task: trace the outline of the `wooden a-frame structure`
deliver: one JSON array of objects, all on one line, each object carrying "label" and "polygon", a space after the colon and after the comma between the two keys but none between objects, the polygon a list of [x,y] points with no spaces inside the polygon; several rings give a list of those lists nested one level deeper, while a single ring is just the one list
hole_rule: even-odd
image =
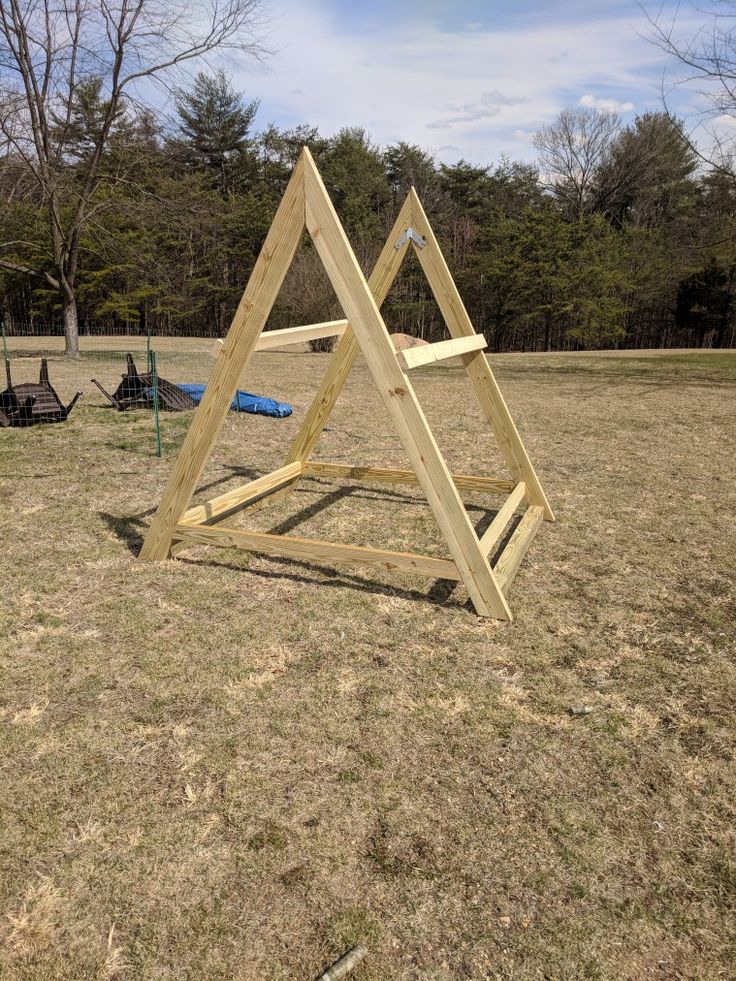
[{"label": "wooden a-frame structure", "polygon": [[[363,275],[309,151],[303,149],[243,295],[141,551],[142,559],[163,560],[194,544],[241,547],[253,552],[326,562],[364,564],[463,582],[479,615],[512,619],[505,594],[543,519],[554,521],[553,514],[484,354],[485,339],[474,330],[415,191],[411,189],[368,281]],[[281,469],[191,508],[191,500],[242,373],[254,351],[325,336],[341,336],[326,373]],[[363,479],[376,483],[420,483],[450,551],[449,559],[222,527],[221,523],[246,507],[258,507],[293,490],[301,476]],[[459,355],[512,476],[512,480],[450,474],[408,377],[411,369]],[[359,352],[364,358],[414,470],[402,470],[313,462],[310,457]],[[261,333],[306,227],[345,313],[346,320]],[[450,340],[397,352],[379,311],[409,247],[414,247],[451,334]],[[461,501],[460,489],[508,494],[489,528],[479,539]],[[522,505],[527,509],[492,569],[489,559],[514,515]]]}]

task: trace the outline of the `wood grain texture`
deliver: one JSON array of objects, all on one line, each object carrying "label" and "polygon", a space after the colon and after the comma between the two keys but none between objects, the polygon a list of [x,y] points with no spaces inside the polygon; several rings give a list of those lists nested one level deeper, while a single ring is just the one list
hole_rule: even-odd
[{"label": "wood grain texture", "polygon": [[448,559],[358,546],[353,546],[246,530],[207,526],[178,524],[174,530],[174,539],[190,546],[197,544],[238,547],[252,552],[289,557],[309,562],[345,563],[375,566],[391,571],[400,570],[442,579],[457,580],[461,578],[455,563]]},{"label": "wood grain texture", "polygon": [[196,411],[140,554],[141,559],[160,560],[169,555],[174,527],[186,509],[227,414],[240,377],[249,360],[300,241],[304,228],[304,158],[300,157],[250,277],[226,338],[217,357],[201,403]]},{"label": "wood grain texture", "polygon": [[[243,514],[250,514],[272,505],[290,494],[294,489],[296,477],[292,482],[252,501],[247,502],[233,512],[217,518],[216,523],[218,527],[228,527]],[[180,542],[171,544],[170,555],[174,557],[192,546],[188,543]]]},{"label": "wood grain texture", "polygon": [[302,470],[301,464],[297,462],[282,467],[272,472],[187,510],[181,518],[181,523],[191,524],[212,523],[227,516],[259,498],[279,489],[299,477]]},{"label": "wood grain texture", "polygon": [[[322,477],[335,479],[346,478],[382,483],[419,484],[419,479],[414,471],[409,470],[369,466],[365,467],[317,461],[309,461],[303,465],[302,476]],[[461,490],[496,493],[508,493],[514,490],[514,481],[470,475],[450,474],[456,487]]]},{"label": "wood grain texture", "polygon": [[[348,327],[334,353],[303,423],[288,452],[286,462],[307,461],[314,451],[331,412],[343,388],[359,352],[359,348],[352,330]],[[407,196],[368,281],[369,287],[377,305],[382,304],[398,272],[408,248],[408,240],[400,250],[395,249],[395,242],[410,223],[411,203]]]},{"label": "wood grain texture", "polygon": [[356,338],[363,356],[419,480],[473,603],[479,615],[511,619],[510,610],[496,582],[487,559],[483,554],[471,523],[410,383],[398,364],[394,347],[369,286],[362,273],[311,157],[305,149],[305,190],[307,227]]},{"label": "wood grain texture", "polygon": [[540,506],[532,505],[527,510],[515,530],[494,568],[498,582],[503,590],[507,592],[518,570],[522,560],[533,540],[544,518],[544,509]]},{"label": "wood grain texture", "polygon": [[347,320],[338,320],[275,330],[269,330],[262,333],[257,341],[255,350],[259,352],[291,344],[306,342],[323,338],[343,336],[348,324]]},{"label": "wood grain texture", "polygon": [[490,554],[502,535],[511,518],[525,498],[526,490],[524,482],[520,482],[512,491],[505,503],[501,507],[490,525],[481,538],[480,543],[481,548],[486,555]]},{"label": "wood grain texture", "polygon": [[407,349],[397,353],[397,359],[404,371],[418,367],[431,365],[437,363],[475,351],[481,350],[487,346],[485,338],[480,333],[466,336]]},{"label": "wood grain texture", "polygon": [[[543,506],[545,519],[553,522],[554,516],[486,357],[481,351],[462,356],[477,398],[492,429],[505,460],[517,483],[523,481],[526,485],[528,503]],[[416,192],[412,189],[411,193],[413,226],[426,241],[425,248],[414,248],[451,335],[457,337],[476,335],[474,329]]]},{"label": "wood grain texture", "polygon": [[[165,558],[172,551],[198,543],[230,544],[268,553],[324,561],[366,563],[462,580],[479,615],[512,619],[501,585],[509,585],[542,517],[553,517],[481,349],[486,341],[474,332],[414,190],[409,193],[370,279],[366,282],[307,148],[302,152],[217,359],[203,399],[187,435],[141,553],[141,558]],[[450,474],[378,311],[401,264],[407,245],[397,250],[394,243],[410,223],[425,237],[427,247],[417,251],[454,340],[401,352],[399,357],[408,368],[460,355],[517,482]],[[343,337],[282,469],[186,511],[193,492],[227,412],[240,375],[254,350],[343,333]],[[302,474],[420,484],[453,556],[451,560],[211,526],[216,522],[227,522],[237,510],[289,492]],[[359,351],[364,357],[414,471],[307,462]],[[260,335],[306,225],[347,319],[273,332],[267,339]],[[483,542],[487,545],[500,534],[523,497],[541,493],[543,503],[531,505],[498,563],[501,581],[497,580],[460,499],[459,489],[500,491],[512,489]]]}]

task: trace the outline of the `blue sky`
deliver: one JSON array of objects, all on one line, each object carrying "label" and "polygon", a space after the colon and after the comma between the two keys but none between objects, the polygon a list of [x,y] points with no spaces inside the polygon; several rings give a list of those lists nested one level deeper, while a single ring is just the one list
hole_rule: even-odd
[{"label": "blue sky", "polygon": [[[270,0],[267,44],[274,50],[263,68],[232,59],[227,66],[238,88],[262,101],[257,121],[261,127],[271,120],[285,127],[308,122],[329,136],[345,125],[362,125],[380,145],[402,140],[420,145],[448,163],[462,157],[475,163],[490,164],[505,154],[514,159],[534,160],[533,134],[566,106],[589,105],[618,110],[625,122],[638,112],[660,108],[663,82],[668,89],[678,71],[647,38],[652,33],[642,9],[634,0],[564,0],[544,3],[537,0],[353,0]],[[677,31],[684,37],[691,36],[704,19],[691,5],[667,1],[645,5],[648,11],[670,21],[677,15]],[[691,116],[702,103],[694,88],[685,86],[673,90],[667,100],[678,112]]]}]

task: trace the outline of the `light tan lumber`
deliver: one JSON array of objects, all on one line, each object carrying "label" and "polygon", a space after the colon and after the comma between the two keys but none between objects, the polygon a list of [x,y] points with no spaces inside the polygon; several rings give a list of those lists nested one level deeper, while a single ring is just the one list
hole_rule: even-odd
[{"label": "light tan lumber", "polygon": [[229,331],[216,360],[202,400],[194,416],[140,554],[142,559],[159,560],[167,557],[171,546],[173,529],[186,509],[229,409],[240,376],[247,364],[298,246],[304,229],[304,158],[299,159],[248,282]]},{"label": "light tan lumber", "polygon": [[512,516],[524,499],[526,491],[525,484],[521,481],[513,490],[498,512],[486,531],[480,540],[481,549],[486,555],[490,554],[503,533]]},{"label": "light tan lumber", "polygon": [[[399,469],[374,467],[370,466],[364,467],[316,461],[309,461],[303,465],[302,477],[347,478],[382,483],[419,484],[419,479],[414,471]],[[514,481],[479,476],[451,474],[452,479],[458,489],[472,491],[498,493],[508,493],[514,490]]]},{"label": "light tan lumber", "polygon": [[307,227],[358,342],[360,349],[447,543],[458,570],[479,615],[511,619],[509,607],[496,582],[486,556],[481,552],[479,543],[457,490],[409,381],[397,362],[394,347],[371,291],[362,273],[309,152],[303,152]]},{"label": "light tan lumber", "polygon": [[[414,190],[410,191],[368,283],[366,282],[307,148],[302,152],[217,359],[206,391],[183,445],[141,553],[141,558],[160,559],[190,544],[222,544],[306,560],[359,563],[463,581],[478,614],[512,620],[503,590],[508,587],[542,519],[553,516],[482,350],[483,338],[475,333]],[[379,311],[408,247],[408,239],[399,250],[394,245],[408,226],[416,228],[427,244],[417,252],[454,340],[433,346],[432,363],[445,350],[447,357],[460,355],[515,481],[450,474],[401,363],[431,363],[420,354],[428,348],[410,349],[409,360],[400,362]],[[282,469],[186,511],[229,407],[240,375],[254,351],[337,333],[344,332],[319,391]],[[291,491],[301,476],[337,476],[420,484],[451,552],[451,559],[328,543],[224,527],[238,509],[254,507]],[[339,464],[309,464],[308,460],[359,351],[363,356],[414,470],[345,467]],[[270,332],[270,338],[259,341],[266,320],[306,226],[342,306],[346,320]],[[495,521],[510,516],[524,497],[531,504],[498,562],[496,576],[465,511],[458,489],[501,490],[511,492]]]},{"label": "light tan lumber", "polygon": [[298,462],[281,467],[277,470],[224,493],[201,504],[188,509],[181,518],[181,523],[194,524],[213,522],[226,516],[261,497],[274,491],[295,480],[301,474],[302,466]]},{"label": "light tan lumber", "polygon": [[417,367],[430,365],[444,361],[448,359],[480,350],[486,347],[486,341],[482,334],[475,334],[465,337],[459,337],[426,345],[407,349],[397,353],[397,358],[404,370],[410,370]]},{"label": "light tan lumber", "polygon": [[[291,444],[286,461],[308,460],[315,448],[329,416],[352,368],[360,349],[349,325],[333,354],[327,370],[299,431]],[[398,272],[408,248],[408,240],[398,251],[395,247],[395,242],[410,223],[411,202],[408,195],[367,282],[377,305],[381,306]]]},{"label": "light tan lumber", "polygon": [[544,507],[532,505],[526,511],[497,562],[494,568],[497,580],[504,592],[508,590],[517,572],[523,557],[531,544],[544,518]]},{"label": "light tan lumber", "polygon": [[290,557],[307,561],[360,564],[380,567],[389,570],[399,570],[412,572],[434,578],[457,580],[461,578],[455,563],[448,559],[356,546],[347,545],[246,530],[210,526],[177,524],[174,531],[174,538],[190,545],[200,544],[243,548],[252,552]]},{"label": "light tan lumber", "polygon": [[[526,483],[528,503],[543,506],[545,519],[553,522],[554,516],[486,357],[481,351],[464,357],[465,366],[479,402],[490,425],[506,462],[516,481]],[[450,332],[455,337],[475,335],[474,329],[416,192],[412,189],[410,193],[412,205],[412,226],[426,241],[425,248],[414,248]]]},{"label": "light tan lumber", "polygon": [[255,351],[261,351],[268,350],[286,345],[305,342],[330,337],[338,337],[343,335],[348,325],[347,320],[340,320],[267,331],[261,334],[256,344]]},{"label": "light tan lumber", "polygon": [[[236,510],[223,516],[218,517],[216,523],[218,527],[228,527],[243,514],[250,514],[272,505],[290,494],[295,488],[296,478],[288,484],[254,500],[244,504]],[[190,543],[179,542],[173,544],[170,550],[170,556],[174,557],[192,546]]]}]

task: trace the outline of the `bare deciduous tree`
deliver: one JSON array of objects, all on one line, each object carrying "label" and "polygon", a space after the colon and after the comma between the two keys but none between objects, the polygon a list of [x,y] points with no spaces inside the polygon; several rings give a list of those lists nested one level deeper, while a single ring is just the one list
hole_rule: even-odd
[{"label": "bare deciduous tree", "polygon": [[[706,130],[708,150],[698,148],[693,134],[689,141],[692,149],[707,164],[732,178],[736,175],[735,159],[736,153],[736,0],[712,0],[695,7],[703,19],[702,25],[690,38],[681,38],[677,19],[681,12],[679,4],[674,15],[666,16],[662,9],[656,14],[647,14],[653,42],[680,66],[682,73],[670,82],[672,86],[697,84],[705,106],[700,115],[700,120],[694,126],[694,131]],[[702,131],[697,141],[704,143]],[[662,98],[667,106],[666,93]]]},{"label": "bare deciduous tree", "polygon": [[[261,0],[0,0],[0,151],[11,154],[33,180],[48,215],[50,254],[35,262],[17,257],[18,240],[0,242],[0,268],[39,277],[59,292],[63,313],[67,356],[78,356],[78,320],[75,288],[82,231],[100,204],[94,199],[102,181],[110,178],[103,165],[112,137],[130,102],[140,98],[147,85],[220,48],[238,49],[258,58],[264,52],[256,33],[261,25]],[[94,112],[85,114],[79,99],[95,97]],[[84,129],[80,148],[80,118]]]},{"label": "bare deciduous tree", "polygon": [[547,180],[557,196],[565,205],[571,217],[578,217],[591,207],[591,190],[597,169],[608,153],[620,127],[619,118],[616,114],[582,106],[563,110],[552,124],[541,129],[534,138],[534,144],[540,156],[540,175]]}]

